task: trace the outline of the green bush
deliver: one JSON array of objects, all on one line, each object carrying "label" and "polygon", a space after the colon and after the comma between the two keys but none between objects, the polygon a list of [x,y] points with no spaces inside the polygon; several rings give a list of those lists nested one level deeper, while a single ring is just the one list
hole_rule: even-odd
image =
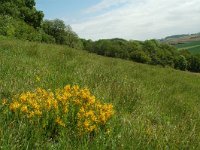
[{"label": "green bush", "polygon": [[12,17],[6,16],[0,16],[0,35],[7,36],[13,36],[15,32],[15,28],[12,22]]},{"label": "green bush", "polygon": [[188,62],[188,70],[194,72],[200,72],[200,56],[198,55],[191,55],[193,56],[189,57]]},{"label": "green bush", "polygon": [[25,23],[23,20],[15,19],[13,17],[7,16],[1,16],[0,14],[0,35],[11,37],[13,37],[24,40],[34,41],[50,43],[54,43],[55,41],[55,40],[52,36],[48,35],[41,30],[37,30],[33,27]]},{"label": "green bush", "polygon": [[183,55],[181,55],[177,57],[175,61],[175,68],[178,69],[183,70],[187,70],[188,64],[187,60],[186,59]]},{"label": "green bush", "polygon": [[135,51],[131,53],[130,56],[131,60],[142,63],[150,63],[151,62],[151,58],[147,55],[146,54],[144,51]]}]

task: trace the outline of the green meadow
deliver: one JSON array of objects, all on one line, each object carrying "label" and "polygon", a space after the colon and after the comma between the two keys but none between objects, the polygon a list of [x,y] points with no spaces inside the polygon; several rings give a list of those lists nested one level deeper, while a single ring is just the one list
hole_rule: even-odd
[{"label": "green meadow", "polygon": [[177,47],[177,48],[181,50],[182,49],[186,49],[190,51],[191,53],[198,54],[200,53],[200,41],[192,41],[194,42],[189,42],[181,44],[174,45]]},{"label": "green meadow", "polygon": [[112,103],[114,107],[115,111],[114,117],[109,122],[110,131],[108,134],[101,131],[92,138],[88,137],[74,137],[63,131],[56,139],[49,138],[44,135],[40,134],[40,130],[10,117],[0,106],[0,149],[53,149],[80,149],[84,150],[109,149],[118,150],[125,149],[200,149],[200,78],[199,74],[174,70],[174,69],[135,63],[131,61],[100,56],[86,52],[87,51],[73,49],[66,46],[62,46],[50,44],[45,44],[0,38],[0,100],[5,98],[10,100],[16,94],[27,91],[31,91],[38,87],[49,89],[63,88],[67,84],[80,86],[89,88],[94,95],[103,102]]}]

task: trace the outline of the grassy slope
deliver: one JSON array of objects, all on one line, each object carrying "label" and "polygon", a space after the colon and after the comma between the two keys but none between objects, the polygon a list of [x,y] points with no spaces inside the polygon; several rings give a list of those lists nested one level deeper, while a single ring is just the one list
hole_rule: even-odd
[{"label": "grassy slope", "polygon": [[200,41],[192,41],[194,42],[190,42],[182,44],[177,44],[176,47],[180,49],[188,49],[190,52],[195,53],[200,53]]},{"label": "grassy slope", "polygon": [[[0,99],[3,97],[8,97],[19,92],[27,90],[31,90],[38,86],[52,89],[62,87],[67,84],[77,84],[89,87],[98,98],[102,99],[106,102],[113,102],[117,113],[111,123],[113,129],[109,137],[101,135],[97,136],[95,141],[85,140],[75,141],[70,139],[64,135],[60,137],[56,143],[46,142],[38,137],[34,141],[36,147],[40,149],[44,148],[53,149],[65,149],[63,148],[80,149],[145,149],[149,148],[166,149],[170,148],[173,149],[179,148],[180,149],[196,149],[200,148],[200,103],[199,99],[200,95],[200,75],[191,73],[178,71],[171,69],[134,63],[118,59],[107,58],[95,55],[82,51],[72,49],[62,46],[51,45],[23,42],[15,40],[0,40]],[[0,144],[3,148],[10,149],[25,149],[27,145],[32,142],[25,137],[24,131],[4,128],[4,134],[0,136]],[[41,79],[40,84],[35,80],[38,75]],[[0,126],[4,124],[0,121]]]}]

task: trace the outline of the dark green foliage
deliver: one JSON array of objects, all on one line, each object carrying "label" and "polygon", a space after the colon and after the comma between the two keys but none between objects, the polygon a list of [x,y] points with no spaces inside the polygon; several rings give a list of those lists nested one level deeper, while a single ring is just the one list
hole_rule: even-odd
[{"label": "dark green foliage", "polygon": [[139,50],[141,51],[133,51],[130,55],[131,60],[142,63],[150,63],[151,62],[151,58],[143,51]]},{"label": "dark green foliage", "polygon": [[91,40],[89,40],[81,39],[81,41],[83,45],[83,47],[84,49],[90,51],[88,52],[92,52],[93,45],[93,41]]},{"label": "dark green foliage", "polygon": [[189,57],[188,60],[188,70],[194,72],[200,72],[200,55],[193,55]]},{"label": "dark green foliage", "polygon": [[183,70],[187,70],[188,64],[187,60],[186,59],[183,55],[181,55],[177,57],[175,61],[175,68],[178,69]]},{"label": "dark green foliage", "polygon": [[26,23],[34,27],[35,28],[40,27],[41,23],[43,19],[44,15],[42,11],[37,11],[35,7],[35,0],[1,0],[0,3],[0,14],[3,15],[8,15],[13,17],[16,18],[24,20]]},{"label": "dark green foliage", "polygon": [[180,51],[179,50],[179,54],[185,57],[185,58],[187,62],[187,70],[191,71],[192,72],[200,72],[200,55],[198,54],[191,54],[190,51],[184,49]]},{"label": "dark green foliage", "polygon": [[36,3],[35,4],[35,0],[25,0],[25,4],[29,9],[30,7],[30,9],[34,7]]},{"label": "dark green foliage", "polygon": [[22,14],[22,17],[24,21],[35,28],[39,27],[41,26],[41,22],[44,16],[42,12],[41,11],[37,11],[34,9],[29,10],[28,8],[25,8],[21,10]]},{"label": "dark green foliage", "polygon": [[7,15],[14,16],[15,17],[20,15],[20,12],[17,6],[15,1],[13,0],[1,0],[0,3],[0,14],[3,15]]},{"label": "dark green foliage", "polygon": [[179,51],[174,47],[164,43],[161,43],[155,40],[147,40],[143,42],[135,41],[127,41],[123,39],[111,39],[99,40],[94,42],[90,40],[83,40],[82,38],[82,42],[85,50],[87,50],[90,52],[96,53],[99,55],[104,55],[104,56],[120,58],[125,59],[132,60],[136,62],[155,65],[159,65],[164,67],[167,66],[177,69],[182,70],[188,70],[194,72],[200,72],[200,63],[199,59],[200,57],[195,55],[193,56],[189,51],[185,50]]},{"label": "dark green foliage", "polygon": [[192,55],[191,54],[188,50],[184,49],[182,50],[181,51],[180,49],[179,54],[185,56],[187,58],[188,58]]},{"label": "dark green foliage", "polygon": [[112,39],[108,40],[101,40],[94,42],[90,40],[82,40],[84,48],[89,51],[92,52],[96,53],[100,55],[103,55],[111,57],[116,57],[125,59],[129,59],[137,62],[151,64],[155,65],[170,66],[174,67],[174,57],[177,53],[176,49],[168,45],[159,43],[157,41],[153,40],[149,40],[144,42],[132,41],[128,41],[121,39]]},{"label": "dark green foliage", "polygon": [[151,59],[151,62],[150,63],[154,65],[168,66],[172,66],[173,68],[174,64],[173,58],[175,54],[176,56],[177,51],[172,47],[166,44],[160,43],[155,40],[148,40],[143,43],[143,51],[147,53]]},{"label": "dark green foliage", "polygon": [[64,36],[61,34],[63,33],[65,29],[65,25],[63,21],[61,20],[56,19],[56,20],[51,21],[47,20],[44,21],[42,25],[42,27],[45,33],[54,37],[56,41],[56,43],[63,44],[64,44]]}]

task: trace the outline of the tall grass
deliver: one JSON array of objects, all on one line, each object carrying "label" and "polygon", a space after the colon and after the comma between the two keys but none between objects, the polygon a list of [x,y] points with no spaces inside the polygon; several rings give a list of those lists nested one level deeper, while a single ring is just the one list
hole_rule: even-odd
[{"label": "tall grass", "polygon": [[26,91],[31,91],[38,87],[55,90],[63,87],[68,84],[89,88],[94,95],[103,102],[112,103],[115,109],[115,116],[110,122],[109,126],[111,129],[108,135],[102,131],[93,138],[88,137],[76,138],[72,136],[67,131],[63,132],[55,139],[48,138],[40,132],[40,129],[36,129],[10,117],[3,116],[2,108],[0,108],[1,113],[0,118],[0,149],[97,149],[200,149],[200,103],[199,99],[200,95],[200,75],[187,72],[182,72],[168,68],[164,68],[135,63],[119,59],[107,58],[88,53],[84,51],[72,49],[62,46],[25,42],[13,40],[0,39],[0,99],[6,98],[11,99],[13,95]]}]

